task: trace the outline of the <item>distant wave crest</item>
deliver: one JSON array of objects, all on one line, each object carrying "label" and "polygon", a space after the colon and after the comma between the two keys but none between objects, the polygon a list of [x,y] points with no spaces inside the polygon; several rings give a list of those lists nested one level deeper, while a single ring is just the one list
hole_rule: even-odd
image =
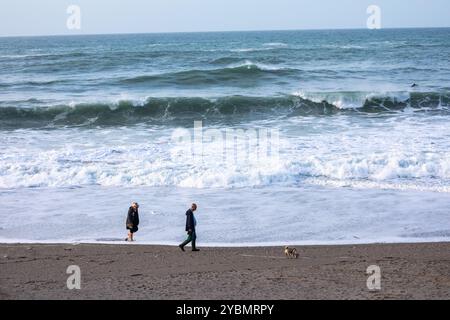
[{"label": "distant wave crest", "polygon": [[[245,61],[245,63],[230,65],[223,68],[213,69],[192,70],[150,75],[143,75],[119,80],[122,84],[133,85],[165,85],[178,85],[187,86],[210,85],[215,84],[220,85],[229,84],[242,87],[252,85],[256,81],[263,81],[278,78],[276,77],[292,76],[296,74],[299,70],[266,65]],[[217,60],[216,63],[220,63],[227,59]],[[237,60],[228,59],[229,63]]]}]

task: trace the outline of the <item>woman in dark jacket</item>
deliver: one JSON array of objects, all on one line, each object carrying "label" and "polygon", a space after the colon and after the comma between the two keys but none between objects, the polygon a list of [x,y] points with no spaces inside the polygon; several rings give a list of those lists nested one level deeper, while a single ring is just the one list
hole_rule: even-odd
[{"label": "woman in dark jacket", "polygon": [[133,202],[130,208],[129,207],[126,223],[126,228],[128,231],[128,237],[124,240],[127,241],[134,241],[133,236],[134,233],[138,231],[139,219],[138,209],[139,207],[138,203],[134,202]]}]

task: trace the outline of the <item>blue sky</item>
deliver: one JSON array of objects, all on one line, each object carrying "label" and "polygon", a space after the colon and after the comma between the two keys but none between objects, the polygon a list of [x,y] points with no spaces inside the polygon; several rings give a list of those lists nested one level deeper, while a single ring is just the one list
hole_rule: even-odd
[{"label": "blue sky", "polygon": [[[1,0],[0,9],[0,36],[28,35],[121,33],[213,31],[246,30],[311,29],[365,28],[367,17],[366,8],[373,3],[381,8],[382,28],[413,27],[450,27],[450,0],[282,0],[69,0]],[[81,30],[68,30],[66,26],[67,15],[66,10],[71,3],[81,7]]]}]

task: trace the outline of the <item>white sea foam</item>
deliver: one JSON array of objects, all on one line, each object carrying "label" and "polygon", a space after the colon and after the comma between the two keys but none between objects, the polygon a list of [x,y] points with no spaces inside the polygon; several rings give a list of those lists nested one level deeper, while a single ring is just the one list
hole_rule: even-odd
[{"label": "white sea foam", "polygon": [[177,244],[184,239],[185,209],[193,200],[200,204],[197,212],[199,245],[257,246],[262,245],[362,243],[381,242],[415,242],[446,241],[450,240],[450,228],[448,216],[449,197],[439,193],[391,190],[353,190],[349,188],[308,187],[282,188],[278,187],[233,189],[144,188],[130,187],[106,188],[92,186],[80,188],[58,188],[20,189],[0,192],[0,243],[30,242],[49,243],[109,243],[122,244],[126,232],[124,224],[127,209],[132,199],[140,203],[140,229],[136,236],[137,244]]},{"label": "white sea foam", "polygon": [[[268,157],[261,161],[252,154],[244,154],[243,158],[235,159],[234,149],[223,149],[223,141],[204,141],[201,159],[177,158],[170,136],[173,130],[156,131],[144,128],[113,128],[109,130],[65,130],[45,132],[25,130],[1,134],[2,148],[0,155],[0,188],[7,189],[25,187],[59,187],[92,185],[111,186],[169,186],[189,188],[224,188],[257,187],[275,185],[294,186],[313,181],[336,186],[343,185],[376,188],[431,190],[448,192],[450,185],[450,154],[446,144],[434,145],[435,139],[443,139],[442,133],[432,129],[440,125],[416,128],[418,124],[405,122],[401,127],[395,122],[386,122],[382,131],[378,124],[374,125],[357,123],[347,124],[346,117],[331,123],[326,119],[315,121],[314,126],[304,118],[293,119],[277,142],[278,157]],[[293,138],[290,134],[290,130],[295,130],[298,136]],[[340,127],[341,133],[333,131]]]}]

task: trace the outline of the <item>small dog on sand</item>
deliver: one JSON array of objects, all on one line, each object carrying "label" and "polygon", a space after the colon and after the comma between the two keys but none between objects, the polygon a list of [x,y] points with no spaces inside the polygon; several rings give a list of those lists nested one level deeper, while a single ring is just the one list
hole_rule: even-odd
[{"label": "small dog on sand", "polygon": [[287,246],[285,246],[284,251],[285,254],[287,258],[293,258],[297,259],[298,258],[298,254],[296,249],[294,248],[290,248]]}]

